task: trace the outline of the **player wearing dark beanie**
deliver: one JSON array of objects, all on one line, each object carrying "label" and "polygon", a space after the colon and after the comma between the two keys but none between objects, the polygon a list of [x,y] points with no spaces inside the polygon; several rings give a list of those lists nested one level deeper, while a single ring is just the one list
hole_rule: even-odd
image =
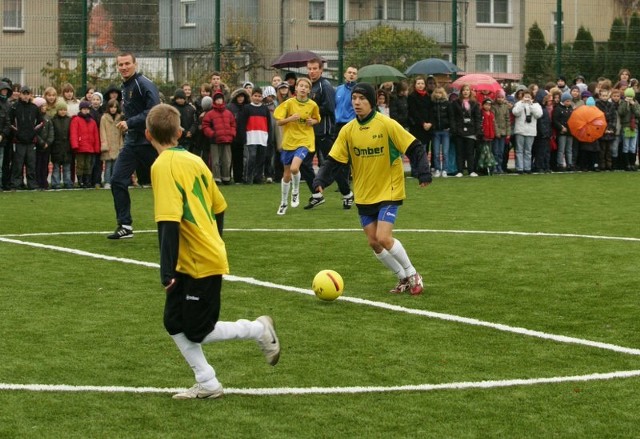
[{"label": "player wearing dark beanie", "polygon": [[371,84],[362,82],[361,83],[357,83],[355,87],[353,88],[352,93],[359,93],[363,95],[369,102],[373,111],[377,108],[377,103],[376,92],[374,88]]}]

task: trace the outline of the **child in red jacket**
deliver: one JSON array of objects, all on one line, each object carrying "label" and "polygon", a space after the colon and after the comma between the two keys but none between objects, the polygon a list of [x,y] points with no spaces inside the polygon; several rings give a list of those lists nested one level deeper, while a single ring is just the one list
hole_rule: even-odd
[{"label": "child in red jacket", "polygon": [[79,106],[80,110],[78,114],[72,118],[70,125],[70,142],[72,149],[76,155],[76,171],[78,182],[82,188],[87,188],[91,187],[91,174],[95,155],[99,154],[101,146],[99,133],[97,125],[90,112],[91,104],[87,101],[81,101]]},{"label": "child in red jacket", "polygon": [[221,183],[227,185],[231,183],[231,144],[236,135],[236,119],[232,112],[225,107],[224,96],[221,92],[216,92],[213,97],[213,106],[205,115],[202,122],[202,131],[211,143],[210,148],[210,166],[216,183]]}]

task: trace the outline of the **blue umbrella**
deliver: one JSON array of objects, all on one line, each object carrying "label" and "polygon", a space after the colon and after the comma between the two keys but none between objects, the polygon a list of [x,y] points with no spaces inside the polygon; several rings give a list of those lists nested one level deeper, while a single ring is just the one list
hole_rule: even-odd
[{"label": "blue umbrella", "polygon": [[422,60],[415,63],[406,70],[404,74],[411,75],[416,75],[420,74],[425,75],[449,74],[461,71],[456,65],[448,61],[438,58],[430,58]]}]

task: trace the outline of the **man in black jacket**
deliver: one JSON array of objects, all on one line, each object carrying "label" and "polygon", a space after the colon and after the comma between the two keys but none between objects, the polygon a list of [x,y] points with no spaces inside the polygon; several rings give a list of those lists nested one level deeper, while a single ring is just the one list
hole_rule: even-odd
[{"label": "man in black jacket", "polygon": [[36,105],[31,102],[31,89],[24,85],[21,89],[21,94],[19,99],[11,109],[9,113],[9,124],[14,136],[14,151],[12,160],[11,177],[11,189],[14,190],[21,188],[23,184],[23,166],[26,166],[27,189],[32,190],[37,189],[37,185],[35,177],[36,148],[35,141],[37,137],[38,130],[42,128],[43,123],[42,114]]},{"label": "man in black jacket", "polygon": [[111,187],[118,225],[115,231],[106,238],[115,240],[133,237],[131,210],[131,201],[128,189],[132,175],[138,166],[149,169],[157,157],[157,153],[145,136],[145,125],[147,115],[151,108],[160,103],[160,99],[158,89],[147,77],[137,72],[137,65],[135,57],[132,53],[126,52],[117,56],[117,66],[123,80],[122,92],[124,120],[115,125],[125,133],[124,145],[115,163],[111,183]]}]

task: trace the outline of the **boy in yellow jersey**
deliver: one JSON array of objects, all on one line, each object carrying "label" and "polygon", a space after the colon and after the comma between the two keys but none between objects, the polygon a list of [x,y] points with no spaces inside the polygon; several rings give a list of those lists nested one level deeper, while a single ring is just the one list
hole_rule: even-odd
[{"label": "boy in yellow jersey", "polygon": [[164,325],[195,374],[196,384],[188,390],[174,395],[175,399],[217,398],[223,396],[223,389],[212,366],[208,364],[202,350],[201,344],[236,339],[252,339],[257,341],[269,364],[274,365],[279,361],[280,347],[271,316],[262,316],[253,321],[241,319],[235,322],[218,321],[220,311],[222,276],[229,273],[225,244],[221,237],[223,228],[223,215],[227,205],[213,179],[210,169],[200,158],[177,145],[182,132],[180,125],[180,113],[171,105],[161,104],[151,108],[146,120],[146,136],[160,155],[151,168],[154,199],[154,213],[159,235],[161,280],[166,292]]},{"label": "boy in yellow jersey", "polygon": [[406,154],[414,163],[418,163],[418,175],[420,186],[424,187],[431,183],[432,179],[425,153],[421,154],[420,142],[395,121],[381,114],[376,111],[376,94],[373,87],[366,83],[359,83],[352,89],[352,103],[357,117],[341,129],[327,159],[319,171],[313,183],[317,195],[321,194],[336,167],[340,164],[350,164],[353,177],[353,190],[361,224],[366,235],[370,246],[378,259],[398,277],[398,284],[389,292],[397,294],[407,292],[413,295],[420,295],[423,290],[422,278],[411,262],[402,244],[392,236],[393,229],[399,207],[406,196],[402,154]]},{"label": "boy in yellow jersey", "polygon": [[277,211],[277,215],[284,215],[287,211],[289,191],[291,189],[291,206],[294,208],[299,206],[300,167],[307,154],[315,152],[315,138],[313,126],[320,122],[320,113],[318,105],[308,97],[311,87],[311,81],[307,78],[299,78],[296,83],[296,96],[277,106],[273,115],[278,125],[283,127],[283,133],[281,158],[284,168],[283,177],[281,181],[281,202]]}]

